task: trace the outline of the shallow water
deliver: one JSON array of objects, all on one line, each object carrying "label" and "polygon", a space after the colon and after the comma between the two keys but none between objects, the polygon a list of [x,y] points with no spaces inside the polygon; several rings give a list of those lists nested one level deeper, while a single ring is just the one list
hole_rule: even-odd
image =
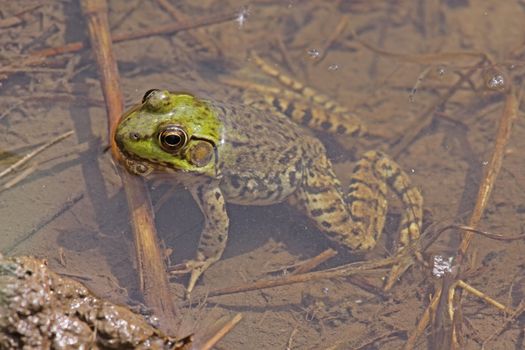
[{"label": "shallow water", "polygon": [[[478,1],[264,1],[176,1],[178,10],[191,18],[232,11],[239,15],[236,20],[171,35],[161,35],[114,44],[127,106],[134,104],[150,87],[189,91],[212,99],[241,101],[241,91],[224,83],[224,78],[279,86],[246,57],[251,48],[284,72],[347,107],[365,123],[373,136],[344,141],[322,133],[317,134],[326,144],[342,183],[347,184],[354,161],[367,150],[379,149],[392,154],[423,193],[425,204],[425,227],[434,223],[467,222],[475,203],[479,184],[490,158],[507,92],[496,87],[501,75],[507,86],[518,86],[523,71],[525,6],[522,2]],[[95,64],[88,50],[50,58],[42,65],[31,66],[20,58],[33,51],[87,38],[79,7],[58,1],[34,8],[39,2],[26,1],[1,7],[4,18],[29,10],[19,16],[20,23],[0,29],[0,108],[0,165],[2,170],[37,146],[71,129],[74,135],[43,152],[29,163],[32,172],[12,188],[0,192],[1,253],[45,256],[57,271],[74,275],[99,295],[124,304],[140,300],[132,255],[134,251],[125,198],[109,155],[103,151],[107,143],[105,111]],[[330,348],[345,349],[402,348],[428,303],[428,294],[441,282],[420,266],[411,269],[386,297],[342,279],[311,282],[210,299],[201,309],[182,308],[187,327],[200,329],[221,316],[242,312],[245,319],[219,344],[218,349]],[[268,272],[314,256],[334,245],[294,210],[282,204],[266,207],[230,206],[231,226],[228,246],[222,260],[208,270],[195,292],[202,292],[268,277]],[[515,121],[503,165],[479,228],[512,236],[522,233],[525,216],[525,159],[521,156],[525,143],[525,125],[522,112]],[[523,241],[503,242],[476,237],[470,249],[475,254],[478,268],[467,282],[513,308],[517,306],[525,292]],[[193,257],[202,225],[201,213],[187,192],[180,190],[156,211],[158,233],[174,264]],[[133,31],[175,21],[156,1],[112,2],[109,15],[113,33]],[[463,299],[465,349],[476,349],[505,320],[499,311],[470,296]],[[390,210],[382,242],[371,252],[358,258],[375,259],[389,255],[384,250],[392,245],[401,208],[395,201]],[[523,347],[523,320],[519,320],[486,346],[491,349],[518,349]],[[426,255],[448,255],[457,251],[458,232],[448,232],[429,248]],[[448,98],[441,100],[461,77],[479,62],[479,52],[487,55],[493,64],[480,67]],[[339,247],[339,256],[320,267],[327,268],[351,261],[354,257]],[[400,140],[427,119],[427,126],[399,151]],[[182,301],[186,278],[173,280],[174,297]],[[152,183],[152,199],[156,203],[170,186]],[[380,287],[385,271],[365,277],[374,285]],[[416,348],[431,348],[430,340],[421,337]],[[345,18],[349,21],[338,36],[333,34]],[[373,51],[355,39],[353,32],[365,43],[378,49]],[[0,179],[1,186],[22,172]]]}]

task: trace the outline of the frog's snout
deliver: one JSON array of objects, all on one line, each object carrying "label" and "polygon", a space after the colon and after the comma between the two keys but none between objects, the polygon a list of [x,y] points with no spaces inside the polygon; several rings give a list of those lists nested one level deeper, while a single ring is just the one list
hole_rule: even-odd
[{"label": "frog's snout", "polygon": [[141,139],[141,135],[137,132],[132,131],[127,134],[125,133],[118,133],[118,131],[115,135],[115,141],[117,145],[121,150],[124,149],[126,143],[129,143],[134,141],[138,141]]}]

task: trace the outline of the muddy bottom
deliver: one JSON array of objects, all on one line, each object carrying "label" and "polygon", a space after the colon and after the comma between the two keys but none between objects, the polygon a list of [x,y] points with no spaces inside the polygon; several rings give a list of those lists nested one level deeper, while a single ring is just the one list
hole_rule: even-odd
[{"label": "muddy bottom", "polygon": [[5,349],[159,349],[185,349],[189,340],[178,341],[165,336],[142,317],[125,308],[97,298],[80,283],[68,278],[60,276],[49,270],[44,261],[28,257],[4,258],[0,256],[0,348]]}]

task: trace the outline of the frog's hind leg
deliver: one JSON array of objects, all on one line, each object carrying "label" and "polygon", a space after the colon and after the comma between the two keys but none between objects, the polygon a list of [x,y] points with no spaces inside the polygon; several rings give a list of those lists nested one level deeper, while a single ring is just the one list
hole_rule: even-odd
[{"label": "frog's hind leg", "polygon": [[[318,157],[306,170],[306,179],[302,189],[297,191],[295,201],[306,210],[309,217],[315,222],[317,226],[331,238],[355,250],[365,250],[373,248],[379,239],[384,226],[388,204],[386,194],[389,187],[401,200],[405,208],[402,218],[398,247],[399,251],[419,237],[422,220],[422,197],[419,190],[411,185],[408,175],[393,161],[381,152],[371,151],[366,153],[362,159],[355,166],[347,195],[342,191],[333,171],[329,161],[325,156]],[[402,273],[408,266],[394,267],[397,271]],[[394,280],[390,279],[386,287],[391,286]]]},{"label": "frog's hind leg", "polygon": [[[350,187],[349,198],[349,202],[352,202],[351,197],[359,198],[362,186],[358,183],[365,183],[371,174],[369,174],[371,169],[376,181],[385,182],[392,192],[396,194],[404,206],[404,210],[402,214],[400,226],[399,239],[397,243],[397,251],[400,252],[406,248],[409,244],[419,239],[421,231],[423,214],[423,198],[419,189],[411,184],[409,176],[401,169],[397,163],[381,152],[375,151],[370,151],[365,154],[363,158],[356,166]],[[388,290],[393,286],[395,282],[412,264],[413,260],[412,256],[401,257],[401,259],[397,264],[393,266],[384,286],[384,290]]]},{"label": "frog's hind leg", "polygon": [[[385,185],[398,196],[404,206],[399,237],[398,249],[402,249],[415,240],[419,238],[422,223],[423,207],[423,200],[419,189],[411,184],[409,176],[401,169],[399,165],[382,152],[376,151],[368,151],[356,165],[351,180],[347,197],[347,201],[354,217],[361,217],[367,213],[385,218],[386,214],[386,204],[382,207],[381,202],[386,202]],[[384,221],[376,228],[374,238],[378,240],[384,225]],[[374,188],[382,189],[376,193],[380,200],[376,203],[372,194]]]},{"label": "frog's hind leg", "polygon": [[248,89],[255,89],[262,93],[261,95],[247,92],[243,95],[243,101],[247,104],[260,110],[266,110],[270,107],[277,112],[283,114],[298,124],[313,129],[337,135],[348,136],[360,136],[366,132],[366,126],[357,118],[350,114],[341,114],[330,112],[318,106],[304,101],[296,94],[285,89],[251,84],[245,84]]},{"label": "frog's hind leg", "polygon": [[345,113],[349,112],[347,108],[341,105],[331,98],[318,92],[312,88],[306,86],[300,82],[292,78],[265,61],[254,51],[250,51],[250,55],[256,65],[266,74],[280,82],[281,84],[290,89],[312,103],[316,104],[328,111],[338,113]]},{"label": "frog's hind leg", "polygon": [[265,73],[278,81],[288,89],[284,89],[254,84],[250,84],[249,88],[261,92],[267,105],[271,105],[278,111],[286,115],[297,123],[318,130],[340,135],[356,136],[366,132],[365,127],[361,120],[352,113],[348,109],[329,97],[320,93],[296,80],[286,75],[266,62],[252,50],[251,56],[258,67]]}]

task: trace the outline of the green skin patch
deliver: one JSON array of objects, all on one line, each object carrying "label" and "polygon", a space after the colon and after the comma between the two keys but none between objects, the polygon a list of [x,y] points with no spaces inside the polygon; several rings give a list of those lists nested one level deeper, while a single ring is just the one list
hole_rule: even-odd
[{"label": "green skin patch", "polygon": [[[213,176],[215,172],[215,164],[211,161],[205,165],[200,167],[191,162],[191,150],[204,140],[215,147],[220,141],[221,123],[214,112],[210,109],[206,102],[198,99],[189,94],[181,93],[172,93],[165,91],[155,91],[150,94],[143,104],[135,107],[122,119],[115,133],[115,138],[119,148],[131,158],[159,164],[181,171],[196,172]],[[187,142],[184,147],[174,152],[169,152],[162,148],[158,139],[159,131],[169,125],[175,125],[181,127],[187,133]]]}]

